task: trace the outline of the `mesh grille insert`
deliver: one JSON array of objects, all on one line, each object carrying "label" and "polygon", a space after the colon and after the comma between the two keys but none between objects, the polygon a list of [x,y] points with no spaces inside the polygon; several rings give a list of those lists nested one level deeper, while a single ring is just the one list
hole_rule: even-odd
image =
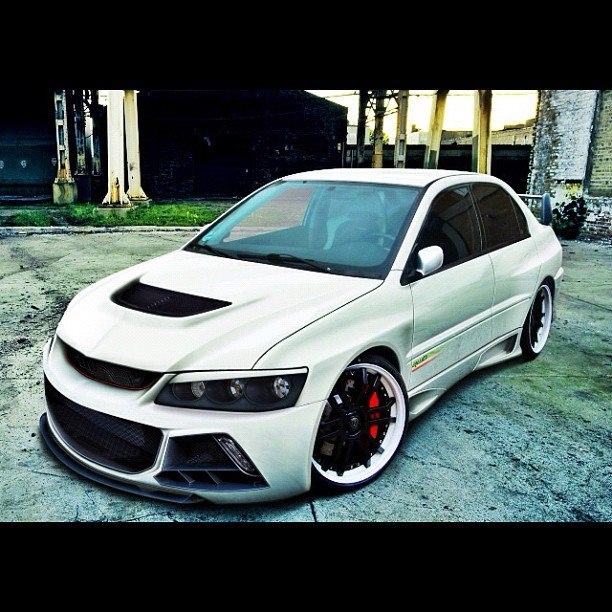
[{"label": "mesh grille insert", "polygon": [[231,305],[229,302],[182,293],[151,286],[137,281],[113,295],[112,300],[119,305],[131,309],[152,314],[169,317],[186,317],[211,311]]},{"label": "mesh grille insert", "polygon": [[68,444],[77,452],[88,459],[103,466],[125,472],[134,473],[142,471],[152,466],[156,458],[162,435],[159,429],[88,409],[70,400],[57,391],[45,377],[45,392],[48,411],[62,438]]},{"label": "mesh grille insert", "polygon": [[85,376],[94,380],[118,387],[133,390],[141,390],[148,387],[160,378],[161,374],[141,370],[94,359],[86,356],[70,346],[65,345],[68,360],[76,370]]}]

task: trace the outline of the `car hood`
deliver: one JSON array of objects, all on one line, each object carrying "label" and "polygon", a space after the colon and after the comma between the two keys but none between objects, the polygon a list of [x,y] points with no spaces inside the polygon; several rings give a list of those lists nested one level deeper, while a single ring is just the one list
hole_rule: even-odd
[{"label": "car hood", "polygon": [[[68,307],[56,333],[66,343],[89,357],[136,368],[158,372],[196,370],[250,369],[267,350],[291,334],[379,286],[380,280],[350,277],[219,257],[179,250],[143,263],[103,279],[79,293]],[[130,309],[113,302],[110,297],[136,280],[154,287],[232,303],[225,307],[187,317],[166,317]]]}]

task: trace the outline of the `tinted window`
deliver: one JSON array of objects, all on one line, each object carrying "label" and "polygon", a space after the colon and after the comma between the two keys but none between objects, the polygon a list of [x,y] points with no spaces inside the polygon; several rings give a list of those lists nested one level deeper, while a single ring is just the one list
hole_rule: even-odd
[{"label": "tinted window", "polygon": [[484,239],[487,250],[501,247],[523,239],[529,236],[526,220],[523,214],[509,194],[499,187],[491,184],[477,183],[472,186],[473,192],[484,229]]},{"label": "tinted window", "polygon": [[419,249],[429,246],[440,246],[444,253],[444,266],[456,263],[469,258],[481,252],[481,242],[479,226],[468,187],[461,187],[443,192],[436,197],[431,206],[418,242]]}]

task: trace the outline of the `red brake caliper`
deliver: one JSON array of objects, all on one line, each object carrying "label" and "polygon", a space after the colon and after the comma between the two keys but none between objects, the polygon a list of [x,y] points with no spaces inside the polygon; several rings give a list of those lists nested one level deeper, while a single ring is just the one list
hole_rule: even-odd
[{"label": "red brake caliper", "polygon": [[[375,408],[380,406],[379,396],[375,390],[369,398],[368,407],[371,408]],[[371,438],[376,439],[378,432],[378,424],[374,424],[369,426],[369,434]],[[370,413],[370,419],[372,420],[380,418],[380,412],[376,411]]]}]

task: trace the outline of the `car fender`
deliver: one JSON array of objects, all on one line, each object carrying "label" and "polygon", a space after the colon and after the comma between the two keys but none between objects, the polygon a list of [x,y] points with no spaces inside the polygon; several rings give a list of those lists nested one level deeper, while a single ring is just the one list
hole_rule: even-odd
[{"label": "car fender", "polygon": [[255,364],[255,369],[281,369],[307,366],[309,370],[308,380],[299,399],[300,403],[316,402],[327,398],[342,371],[360,355],[372,348],[379,346],[392,351],[397,357],[403,378],[407,383],[407,371],[406,356],[410,351],[412,341],[413,321],[412,293],[409,286],[402,287],[399,282],[400,272],[392,272],[381,286],[292,334],[266,351]]}]

